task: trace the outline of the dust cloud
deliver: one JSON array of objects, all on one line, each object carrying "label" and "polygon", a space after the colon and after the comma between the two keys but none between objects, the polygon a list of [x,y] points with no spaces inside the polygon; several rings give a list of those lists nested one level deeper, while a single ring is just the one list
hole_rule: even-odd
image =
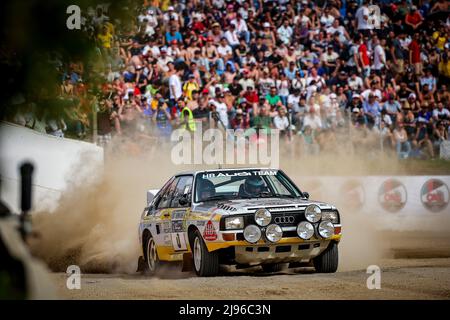
[{"label": "dust cloud", "polygon": [[[137,266],[137,258],[140,254],[137,230],[140,216],[146,203],[146,190],[158,188],[171,176],[179,171],[205,168],[205,166],[186,166],[174,165],[171,160],[169,144],[165,144],[160,141],[152,141],[143,149],[131,144],[117,152],[104,154],[106,159],[104,168],[98,172],[98,178],[88,182],[74,182],[61,198],[57,209],[50,213],[39,212],[34,214],[33,219],[34,227],[39,235],[31,244],[33,253],[47,262],[54,271],[65,271],[68,265],[74,264],[79,265],[84,272],[135,273]],[[362,176],[372,174],[374,170],[387,170],[401,174],[403,166],[393,157],[370,153],[356,154],[348,150],[336,152],[332,150],[326,151],[315,157],[304,157],[296,146],[282,144],[280,150],[280,167],[302,188],[302,176],[334,175],[339,176]],[[378,229],[376,219],[368,222],[368,217],[360,214],[341,199],[336,190],[336,194],[326,193],[317,198],[312,194],[314,200],[328,201],[336,205],[342,213],[343,237],[340,247],[340,271],[363,269],[370,265],[380,263],[380,259],[387,256],[392,244],[389,237]],[[89,163],[81,163],[80,166],[89,166]]]},{"label": "dust cloud", "polygon": [[[62,195],[57,208],[54,212],[37,212],[33,214],[33,226],[38,235],[30,244],[34,254],[46,261],[53,271],[65,271],[68,265],[74,264],[79,265],[84,272],[132,273],[136,271],[137,265],[137,258],[140,254],[138,235],[138,227],[140,216],[146,204],[146,190],[160,187],[169,177],[183,168],[172,166],[170,158],[170,150],[163,147],[149,150],[145,153],[140,152],[133,144],[128,144],[129,148],[123,149],[118,152],[105,154],[105,164],[103,169],[98,169],[98,179],[91,179],[87,182],[75,180]],[[89,166],[89,163],[81,162],[80,167]],[[74,170],[75,175],[79,170]]]}]

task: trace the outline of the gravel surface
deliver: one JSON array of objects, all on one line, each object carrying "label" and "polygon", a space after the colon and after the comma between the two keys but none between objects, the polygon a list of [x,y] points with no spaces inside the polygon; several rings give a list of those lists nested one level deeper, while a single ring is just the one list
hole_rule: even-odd
[{"label": "gravel surface", "polygon": [[450,299],[450,258],[428,258],[424,259],[385,259],[380,263],[381,273],[381,289],[368,290],[366,284],[367,279],[370,275],[364,270],[345,271],[332,274],[315,274],[311,268],[293,269],[273,275],[264,274],[258,267],[248,270],[230,271],[224,272],[222,276],[211,278],[199,278],[191,273],[182,273],[177,270],[168,270],[162,275],[153,278],[140,275],[98,274],[82,274],[81,290],[67,290],[66,285],[66,274],[60,273],[52,274],[56,283],[61,297],[67,299]]}]

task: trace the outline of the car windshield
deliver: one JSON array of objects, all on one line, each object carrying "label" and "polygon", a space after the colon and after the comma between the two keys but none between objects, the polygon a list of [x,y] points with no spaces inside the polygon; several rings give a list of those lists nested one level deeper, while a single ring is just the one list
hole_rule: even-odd
[{"label": "car windshield", "polygon": [[268,197],[287,198],[294,198],[302,196],[301,192],[282,171],[278,170],[262,169],[254,170],[219,170],[215,171],[201,172],[196,175],[195,190],[195,202],[201,202],[219,200],[242,199]]}]

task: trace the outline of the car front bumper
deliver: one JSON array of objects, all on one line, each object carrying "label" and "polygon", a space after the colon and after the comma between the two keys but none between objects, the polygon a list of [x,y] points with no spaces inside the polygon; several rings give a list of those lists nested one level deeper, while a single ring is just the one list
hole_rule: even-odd
[{"label": "car front bumper", "polygon": [[256,265],[266,263],[278,263],[301,262],[308,262],[313,258],[317,256],[327,248],[331,240],[321,240],[317,241],[311,241],[303,243],[280,244],[241,246],[235,246],[235,260],[237,264]]},{"label": "car front bumper", "polygon": [[252,244],[244,240],[205,242],[209,251],[213,251],[230,247],[234,247],[235,262],[239,264],[257,265],[263,263],[306,262],[317,256],[325,250],[331,241],[339,242],[341,238],[340,232],[327,239],[323,239],[314,237],[308,240],[304,240],[297,237],[288,237],[282,238],[278,243],[270,243],[260,240],[256,244]]}]

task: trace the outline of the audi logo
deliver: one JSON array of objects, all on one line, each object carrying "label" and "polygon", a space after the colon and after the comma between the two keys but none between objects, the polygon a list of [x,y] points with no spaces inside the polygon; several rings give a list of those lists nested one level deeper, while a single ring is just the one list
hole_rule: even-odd
[{"label": "audi logo", "polygon": [[295,219],[294,216],[279,216],[274,218],[274,222],[278,224],[287,223],[294,223]]}]

